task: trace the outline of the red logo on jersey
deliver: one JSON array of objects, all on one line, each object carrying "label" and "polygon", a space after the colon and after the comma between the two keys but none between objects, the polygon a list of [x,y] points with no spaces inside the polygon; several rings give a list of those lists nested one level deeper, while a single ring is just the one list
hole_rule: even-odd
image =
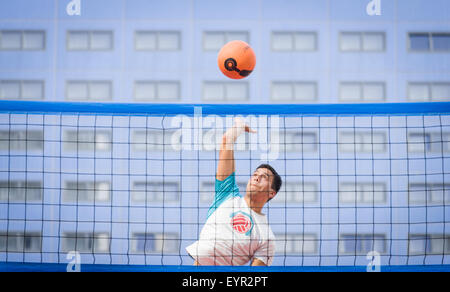
[{"label": "red logo on jersey", "polygon": [[232,228],[239,233],[249,235],[249,231],[251,231],[252,227],[252,221],[250,217],[246,214],[239,212],[232,217],[231,222]]}]

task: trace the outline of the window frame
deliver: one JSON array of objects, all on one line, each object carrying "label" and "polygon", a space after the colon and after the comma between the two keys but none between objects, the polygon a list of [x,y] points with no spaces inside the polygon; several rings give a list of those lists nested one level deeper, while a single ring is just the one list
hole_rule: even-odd
[{"label": "window frame", "polygon": [[[234,34],[232,33],[238,34],[238,33],[247,35],[246,36],[246,38],[241,40],[247,43],[250,43],[250,31],[240,30],[231,30],[227,31],[221,30],[216,31],[212,30],[207,30],[202,32],[202,51],[205,52],[218,52],[222,46],[223,47],[226,43],[227,43],[233,40],[231,39],[230,38],[230,34]],[[205,45],[206,39],[206,35],[213,33],[223,34],[224,43],[219,45],[218,46],[217,48],[209,49],[207,49]]]},{"label": "window frame", "polygon": [[[37,231],[0,231],[0,238],[6,238],[5,243],[4,250],[2,245],[0,248],[0,252],[11,253],[41,253],[43,245],[43,237],[41,232]],[[32,238],[37,238],[38,244],[38,248],[34,249],[26,249],[26,240]],[[11,242],[7,237],[12,237],[22,241],[16,241],[16,246],[12,249],[8,248]],[[18,248],[20,247],[18,243],[21,243],[22,249]]]},{"label": "window frame", "polygon": [[[142,255],[167,254],[177,254],[180,250],[180,246],[182,239],[177,232],[153,232],[137,231],[135,232],[131,232],[129,243],[129,249],[132,254]],[[176,248],[167,250],[167,244],[164,243],[167,241],[175,241],[174,246],[175,244]],[[154,247],[152,250],[146,250],[147,246],[147,241],[154,241],[150,244]],[[144,242],[144,250],[138,249],[139,243],[142,239]],[[137,237],[143,235],[143,239]],[[151,235],[153,238],[148,239]]]},{"label": "window frame", "polygon": [[[280,253],[286,255],[318,255],[319,242],[321,241],[315,233],[308,232],[306,233],[279,233],[275,235],[276,240],[275,247],[276,253]],[[305,242],[312,242],[314,250],[313,251],[305,250]],[[301,242],[301,248],[295,249],[291,246],[296,242]],[[281,250],[277,250],[278,247]]]},{"label": "window frame", "polygon": [[[133,84],[133,100],[139,102],[178,102],[182,100],[181,93],[181,82],[177,80],[135,80]],[[150,84],[154,86],[154,94],[155,98],[151,99],[152,98],[137,98],[137,87],[141,84]],[[160,92],[159,94],[160,89],[159,86],[163,84],[168,84],[177,86],[176,87],[177,97],[175,98],[169,98],[161,97]]]},{"label": "window frame", "polygon": [[[386,182],[379,181],[375,182],[348,182],[344,181],[339,183],[338,199],[340,204],[349,205],[370,205],[379,206],[384,205],[388,202],[387,193],[388,191]],[[355,194],[351,201],[343,200],[342,189],[346,186],[350,186],[354,187],[353,191]],[[373,195],[372,200],[367,200],[365,195],[357,195],[361,193],[372,193]],[[376,191],[380,185],[382,187],[382,191]],[[375,198],[381,195],[381,199],[376,200]]]},{"label": "window frame", "polygon": [[[319,202],[319,184],[314,181],[305,181],[293,182],[292,181],[283,183],[282,189],[279,190],[282,194],[281,200],[278,194],[273,201],[274,204],[282,204],[286,203],[299,204],[315,204]],[[298,191],[295,192],[291,191],[287,191],[286,188],[289,184],[290,187],[295,186],[299,186]],[[305,186],[312,186],[314,190],[313,191],[305,190]],[[306,199],[305,201],[306,196],[310,197],[311,195],[312,199]],[[295,194],[302,194],[299,196],[295,196]],[[306,192],[309,195],[305,195]],[[292,199],[296,197],[298,199]]]},{"label": "window frame", "polygon": [[[0,202],[9,202],[30,203],[28,202],[34,203],[43,202],[44,193],[43,190],[44,190],[42,181],[34,180],[12,180],[4,181],[3,179],[0,183],[0,189],[8,189],[8,194],[4,200],[0,195]],[[11,189],[23,190],[24,194],[23,195],[23,199],[18,199],[11,196]],[[30,199],[27,193],[29,189],[34,190],[39,190],[39,194],[38,199]],[[39,184],[36,186],[32,186],[29,184]],[[15,186],[11,186],[14,184]]]},{"label": "window frame", "polygon": [[[371,130],[366,131],[358,130],[340,130],[338,134],[337,140],[338,146],[338,151],[344,153],[370,154],[372,153],[375,154],[386,153],[388,149],[387,144],[389,144],[388,137],[388,133],[385,132],[387,131],[369,129]],[[374,138],[375,135],[379,135],[383,137],[384,143],[373,143]],[[347,136],[351,138],[353,137],[353,143],[342,142],[342,136]],[[375,150],[373,145],[378,145],[381,144],[384,150]],[[352,150],[343,149],[342,147],[348,147],[354,145]],[[368,137],[372,143],[365,142]],[[362,143],[358,142],[359,140],[363,141]],[[369,147],[372,149],[365,149]],[[369,144],[371,146],[365,146]]]},{"label": "window frame", "polygon": [[[181,198],[181,189],[179,181],[147,181],[135,180],[132,185],[132,189],[130,192],[130,199],[132,203],[137,204],[142,204],[146,205],[150,204],[169,203],[176,203],[180,202]],[[175,198],[169,197],[171,199],[160,198],[160,194],[163,194],[168,191],[164,190],[163,189],[170,186],[174,186],[175,190],[169,192],[175,194]],[[136,198],[136,194],[142,194],[146,197],[143,200]],[[135,185],[142,184],[144,185],[144,189],[137,189]],[[161,190],[157,193],[154,192],[154,188],[158,189],[160,188]],[[150,196],[147,195],[150,194]]]},{"label": "window frame", "polygon": [[[71,52],[101,52],[114,51],[114,30],[72,30],[68,29],[67,31],[66,29],[66,51]],[[97,48],[92,48],[92,38],[94,33],[107,33],[109,34],[111,38],[110,47],[105,49]],[[88,41],[87,48],[74,49],[70,47],[70,37],[71,33],[86,33],[87,35]]]},{"label": "window frame", "polygon": [[[427,234],[423,233],[408,233],[407,248],[407,256],[417,256],[438,255],[450,255],[450,234],[445,234],[431,233]],[[425,240],[424,250],[422,251],[411,252],[411,240]],[[433,251],[433,240],[443,240],[443,244],[442,251]],[[413,239],[414,236],[417,239]]]},{"label": "window frame", "polygon": [[[111,234],[107,231],[101,231],[97,232],[87,231],[88,232],[80,231],[64,231],[61,236],[61,242],[60,251],[63,252],[77,251],[82,254],[110,254],[111,246],[113,238],[111,238]],[[108,239],[108,244],[107,249],[96,250],[96,244],[97,244],[96,240],[100,240],[103,239]],[[80,250],[78,244],[80,239],[84,241],[91,241],[90,243],[92,248]],[[68,240],[75,240],[75,247],[67,246],[69,244]]]},{"label": "window frame", "polygon": [[[421,182],[409,182],[408,187],[408,204],[416,206],[442,206],[444,207],[450,205],[450,185],[449,183]],[[415,192],[424,192],[424,198],[420,200],[415,199],[411,200],[411,194]],[[442,200],[435,200],[433,196],[433,191],[436,191],[436,187],[438,191],[442,191]],[[446,191],[449,192],[447,195]],[[447,196],[449,199],[446,199]]]},{"label": "window frame", "polygon": [[[4,79],[0,80],[0,100],[16,100],[16,98],[11,98],[7,97],[3,97],[2,84],[7,83],[18,83],[19,87],[19,95],[18,100],[44,100],[45,98],[45,80],[26,79]],[[23,93],[24,91],[24,84],[26,84],[27,83],[39,83],[41,86],[41,93],[40,91],[41,96],[38,98],[25,98]]]},{"label": "window frame", "polygon": [[[162,31],[154,30],[145,30],[139,29],[141,30],[135,30],[133,35],[134,39],[134,50],[137,52],[172,52],[181,51],[182,49],[182,34],[180,31],[174,30],[160,30]],[[150,34],[154,34],[155,36],[155,49],[148,49],[138,48],[137,43],[138,45],[138,36],[139,34],[143,34],[145,33]],[[177,47],[173,49],[161,49],[160,44],[160,38],[161,34],[176,34],[177,36]]]},{"label": "window frame", "polygon": [[[279,142],[280,142],[279,150],[283,152],[285,151],[288,153],[316,153],[318,150],[319,141],[318,140],[318,131],[314,130],[305,130],[301,129],[297,130],[285,129],[280,132]],[[287,144],[283,142],[288,140],[295,141],[295,137],[299,137],[300,135],[302,143],[291,143]],[[308,137],[312,138],[313,142],[309,144],[308,139],[305,143],[305,137]],[[299,145],[299,149],[293,149],[297,146],[295,145]]]},{"label": "window frame", "polygon": [[[339,46],[339,52],[342,53],[386,53],[387,48],[386,41],[386,32],[384,31],[340,31],[339,34],[338,38]],[[364,35],[374,35],[379,33],[382,37],[383,42],[381,50],[365,50],[364,47]],[[360,45],[360,49],[344,50],[342,47],[343,35],[345,35],[346,34],[353,34],[358,35]]]},{"label": "window frame", "polygon": [[[0,134],[7,134],[9,138],[5,139],[1,139],[0,146],[0,151],[22,151],[26,152],[31,151],[43,151],[44,147],[44,130],[40,130],[20,129],[16,130],[13,129],[9,130],[0,130]],[[39,142],[38,147],[30,148],[29,141],[34,142]],[[43,139],[30,139],[30,136],[36,134]],[[13,146],[18,146],[13,143],[20,145],[20,147],[10,147]],[[3,148],[3,147],[7,142],[8,146]]]},{"label": "window frame", "polygon": [[[450,82],[441,81],[429,82],[425,82],[427,81],[421,82],[416,82],[412,81],[407,83],[407,100],[410,102],[433,102],[446,101],[442,99],[438,99],[433,96],[433,86],[448,86],[450,89]],[[411,87],[416,86],[426,86],[427,88],[427,98],[424,100],[412,100],[411,97]]]},{"label": "window frame", "polygon": [[[231,102],[235,102],[237,101],[245,103],[250,101],[250,84],[246,81],[241,81],[237,83],[228,81],[210,81],[204,80],[202,84],[202,96],[201,100],[204,102],[213,103],[221,103],[230,101]],[[236,85],[239,84],[245,85],[245,99],[229,99],[227,93],[227,86],[230,85]],[[222,86],[223,98],[221,99],[205,99],[205,87],[208,85],[218,85]]]},{"label": "window frame", "polygon": [[[174,129],[167,130],[159,129],[134,129],[131,134],[131,142],[133,151],[141,153],[150,152],[159,152],[166,151],[171,152],[175,150],[170,143],[172,135],[174,135],[177,131]],[[151,144],[161,140],[162,140],[163,144],[157,143],[153,145]],[[182,148],[182,142],[176,146]],[[146,140],[144,142],[140,142],[140,139]]]},{"label": "window frame", "polygon": [[[450,32],[446,31],[441,32],[437,31],[431,31],[433,32],[427,31],[423,32],[417,31],[409,31],[405,34],[407,34],[407,52],[410,53],[450,53],[450,49],[448,50],[435,50],[434,48],[433,35],[448,35],[450,38]],[[411,35],[415,35],[414,34],[420,35],[419,34],[427,35],[429,48],[428,50],[416,50],[411,47]]]},{"label": "window frame", "polygon": [[[103,180],[100,181],[86,180],[81,181],[77,180],[64,180],[64,187],[62,190],[62,202],[67,203],[75,203],[79,204],[80,203],[85,204],[96,203],[94,204],[111,203],[111,195],[112,191],[111,186],[111,182]],[[108,195],[107,199],[96,198],[99,196],[99,192],[103,192],[103,191],[107,191]],[[92,201],[87,195],[82,195],[80,200],[80,192],[89,192],[91,191],[93,192]],[[78,193],[75,198],[67,194],[72,191],[76,191]],[[107,183],[108,189],[99,189],[99,185]],[[67,184],[75,184],[75,188],[70,188]],[[87,199],[83,199],[86,197]]]},{"label": "window frame", "polygon": [[[91,129],[93,130],[88,129],[84,129],[80,130],[75,127],[71,127],[68,129],[64,129],[63,133],[63,137],[61,141],[62,145],[63,151],[68,152],[93,152],[91,153],[98,152],[107,153],[112,151],[113,138],[111,130],[101,129],[103,130]],[[80,141],[80,135],[93,134],[93,141],[86,142],[84,141]],[[108,135],[109,139],[107,142],[100,142],[102,143],[97,142],[97,135],[101,135],[104,134]],[[93,143],[93,149],[86,149],[80,148],[78,144],[84,145],[85,144],[89,145]],[[107,144],[109,149],[98,149],[97,143],[102,144]],[[76,135],[76,140],[69,140],[69,138],[72,138],[71,135]],[[72,144],[75,144],[75,149],[72,149]]]},{"label": "window frame", "polygon": [[[367,233],[340,233],[338,241],[338,255],[345,255],[362,256],[366,255],[370,251],[364,250],[367,246],[367,242],[372,241],[372,251],[377,251],[380,255],[384,255],[387,251],[387,243],[388,239],[385,233],[373,233],[375,234]],[[346,250],[345,242],[349,240],[353,240],[355,244],[354,248],[350,251]],[[383,245],[383,251],[374,250],[376,240],[381,240]],[[358,246],[358,240],[360,245],[361,245],[363,250],[357,250]],[[353,237],[348,239],[342,237]]]},{"label": "window frame", "polygon": [[[98,101],[105,102],[112,101],[113,99],[113,92],[114,90],[113,85],[113,81],[109,80],[77,80],[73,79],[75,80],[66,80],[65,85],[65,100],[70,101]],[[109,96],[105,99],[101,99],[92,97],[91,89],[92,85],[97,83],[98,84],[107,84],[109,89]],[[87,97],[85,98],[69,98],[69,86],[72,84],[82,84],[86,86],[87,88]]]},{"label": "window frame", "polygon": [[[271,44],[270,48],[272,52],[282,53],[283,52],[296,52],[303,53],[314,52],[318,52],[319,50],[319,46],[318,35],[317,31],[272,31],[271,34],[270,42]],[[296,46],[295,41],[295,37],[298,35],[313,35],[314,39],[313,49],[298,49]],[[286,34],[290,35],[291,39],[291,49],[278,49],[274,48],[274,37],[278,34]]]},{"label": "window frame", "polygon": [[[27,51],[32,52],[45,51],[47,46],[46,42],[47,42],[46,30],[38,30],[40,29],[32,30],[20,30],[10,29],[6,29],[4,30],[0,30],[0,51]],[[20,49],[7,49],[3,48],[2,43],[2,34],[5,32],[13,32],[20,33],[21,35],[20,40]],[[43,40],[43,44],[42,48],[35,49],[31,48],[24,48],[25,40],[25,33],[42,33]]]},{"label": "window frame", "polygon": [[[274,102],[275,103],[290,103],[295,102],[310,103],[314,103],[318,101],[318,95],[319,87],[317,82],[315,81],[271,81],[270,90],[270,101]],[[301,99],[297,98],[295,86],[297,85],[312,85],[314,88],[314,95],[312,99]],[[292,98],[290,99],[274,99],[274,88],[278,85],[286,85],[290,86],[291,94]]]},{"label": "window frame", "polygon": [[[354,102],[363,103],[381,103],[386,102],[387,96],[387,85],[385,81],[342,81],[340,82],[339,83],[339,94],[338,101],[341,103],[356,103]],[[383,93],[383,97],[380,99],[372,100],[374,99],[368,99],[364,97],[364,87],[368,85],[381,85],[382,87]],[[345,85],[354,85],[358,86],[359,92],[359,97],[357,100],[347,99],[343,98],[342,90],[343,86],[347,86]]]}]

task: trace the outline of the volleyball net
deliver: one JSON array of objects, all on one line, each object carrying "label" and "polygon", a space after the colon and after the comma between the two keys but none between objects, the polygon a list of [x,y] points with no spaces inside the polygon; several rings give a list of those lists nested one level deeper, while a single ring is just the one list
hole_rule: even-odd
[{"label": "volleyball net", "polygon": [[214,196],[214,184],[221,138],[226,129],[231,127],[235,117],[241,117],[258,133],[241,135],[235,144],[236,182],[242,195],[253,170],[262,163],[270,163],[282,177],[283,183],[278,195],[263,208],[276,239],[276,249],[272,269],[299,270],[315,267],[364,267],[368,265],[387,267],[426,266],[448,267],[450,263],[450,103],[302,105],[227,105],[59,103],[44,102],[0,101],[0,264],[19,263],[23,266],[37,264],[67,264],[75,259],[82,265],[115,266],[192,267],[193,259],[186,253],[186,247],[198,240]]}]

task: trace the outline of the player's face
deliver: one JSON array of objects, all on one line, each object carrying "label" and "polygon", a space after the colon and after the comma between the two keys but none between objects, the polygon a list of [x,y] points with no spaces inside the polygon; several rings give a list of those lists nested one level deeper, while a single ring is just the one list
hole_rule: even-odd
[{"label": "player's face", "polygon": [[273,178],[273,174],[272,173],[269,169],[265,168],[258,168],[253,174],[248,183],[247,190],[250,191],[251,195],[266,195],[266,196],[271,192],[273,191],[271,187]]}]

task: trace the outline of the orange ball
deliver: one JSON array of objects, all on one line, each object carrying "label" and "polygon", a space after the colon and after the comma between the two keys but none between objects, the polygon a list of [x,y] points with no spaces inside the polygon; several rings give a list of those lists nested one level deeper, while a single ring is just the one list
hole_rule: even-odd
[{"label": "orange ball", "polygon": [[256,58],[253,49],[246,42],[238,40],[234,40],[229,42],[222,47],[218,54],[218,64],[219,68],[224,75],[232,79],[241,79],[246,77],[251,74],[255,66],[256,62]]}]

